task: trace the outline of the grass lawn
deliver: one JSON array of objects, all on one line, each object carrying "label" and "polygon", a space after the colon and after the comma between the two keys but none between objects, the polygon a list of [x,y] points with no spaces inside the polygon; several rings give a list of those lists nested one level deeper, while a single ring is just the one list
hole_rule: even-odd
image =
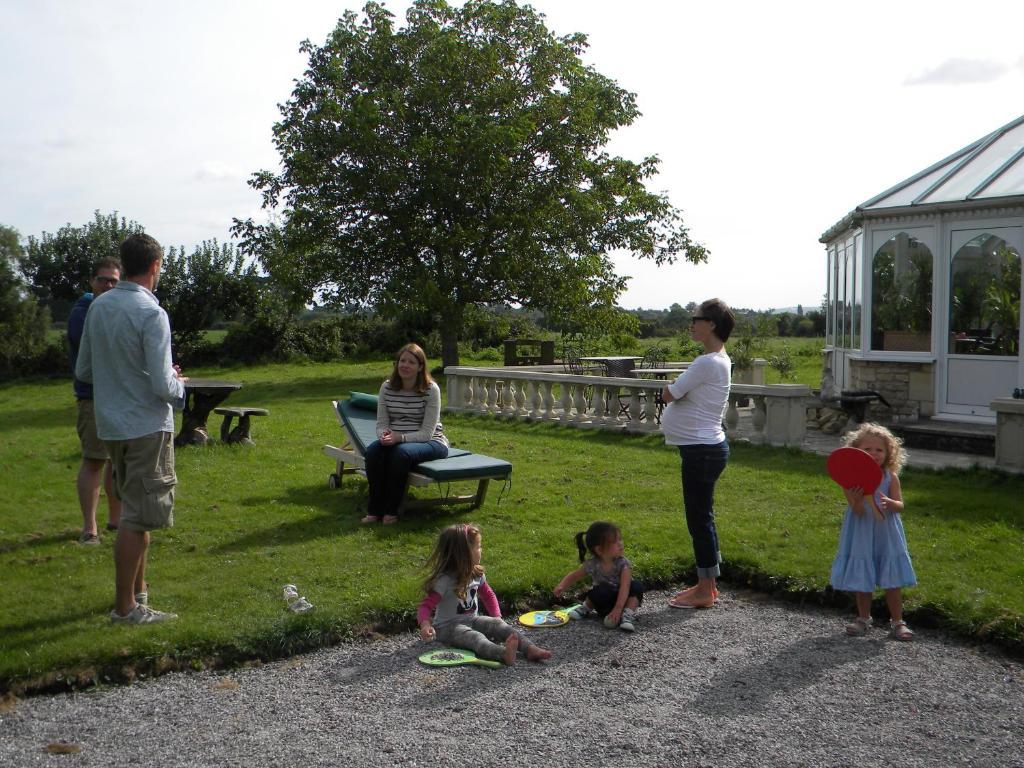
[{"label": "grass lawn", "polygon": [[[254,447],[186,448],[176,453],[179,480],[174,529],[154,533],[148,572],[153,607],[180,613],[180,621],[151,627],[111,627],[107,617],[113,602],[112,537],[93,549],[76,545],[80,522],[74,484],[79,458],[70,381],[41,381],[0,385],[0,572],[4,573],[0,618],[0,690],[129,679],[139,673],[279,656],[343,638],[375,625],[411,627],[421,592],[422,566],[440,527],[459,519],[481,524],[488,576],[507,609],[549,602],[553,585],[576,564],[572,535],[598,518],[619,522],[636,573],[653,585],[669,585],[693,571],[692,554],[681,511],[678,456],[655,436],[636,437],[467,416],[444,418],[453,444],[513,461],[513,483],[500,500],[495,483],[481,511],[432,511],[391,528],[359,526],[366,482],[349,477],[340,491],[327,488],[333,466],[320,447],[341,437],[328,401],[352,390],[375,392],[390,364],[274,365],[188,372],[244,381],[229,403],[267,407],[271,415],[253,421]],[[1019,652],[1024,650],[1024,479],[989,473],[907,471],[903,479],[907,508],[904,520],[921,586],[907,591],[911,623],[941,624],[968,636],[986,637]],[[826,586],[841,520],[842,496],[827,478],[822,457],[781,449],[736,445],[716,501],[728,579],[827,601],[833,599]],[[317,610],[301,617],[287,613],[280,588],[294,582]]]}]

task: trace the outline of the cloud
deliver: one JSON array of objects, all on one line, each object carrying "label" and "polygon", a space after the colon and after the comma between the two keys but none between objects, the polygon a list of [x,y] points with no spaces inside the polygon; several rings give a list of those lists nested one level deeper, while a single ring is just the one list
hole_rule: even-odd
[{"label": "cloud", "polygon": [[194,178],[198,181],[204,181],[235,180],[242,178],[242,174],[235,169],[223,162],[214,160],[204,162],[202,166],[195,174]]},{"label": "cloud", "polygon": [[905,81],[905,85],[955,85],[989,82],[999,79],[1012,68],[1008,65],[997,61],[974,59],[950,58],[941,63],[937,66],[918,75],[910,77]]},{"label": "cloud", "polygon": [[59,151],[76,149],[80,147],[81,143],[79,139],[70,135],[66,134],[43,140],[43,146],[51,150]]}]

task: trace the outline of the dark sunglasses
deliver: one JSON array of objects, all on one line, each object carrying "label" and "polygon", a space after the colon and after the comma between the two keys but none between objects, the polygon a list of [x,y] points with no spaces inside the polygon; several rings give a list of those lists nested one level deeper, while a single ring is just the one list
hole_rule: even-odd
[{"label": "dark sunglasses", "polygon": [[690,318],[690,325],[692,325],[698,321],[703,321],[712,322],[712,318],[701,316],[694,316]]},{"label": "dark sunglasses", "polygon": [[93,279],[107,285],[117,285],[120,279],[111,277],[101,276],[97,276],[93,278]]}]

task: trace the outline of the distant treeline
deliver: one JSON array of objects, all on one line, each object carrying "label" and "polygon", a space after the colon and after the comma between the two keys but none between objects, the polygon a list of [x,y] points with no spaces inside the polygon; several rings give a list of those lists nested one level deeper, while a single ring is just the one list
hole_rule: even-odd
[{"label": "distant treeline", "polygon": [[[825,314],[820,307],[805,312],[802,306],[798,306],[796,312],[775,312],[771,310],[757,310],[734,308],[740,327],[749,329],[759,337],[824,337],[826,328]],[[628,310],[639,322],[639,334],[640,338],[665,337],[674,337],[684,332],[688,327],[690,318],[698,308],[697,302],[691,302],[683,306],[675,302],[667,310],[645,309]]]}]

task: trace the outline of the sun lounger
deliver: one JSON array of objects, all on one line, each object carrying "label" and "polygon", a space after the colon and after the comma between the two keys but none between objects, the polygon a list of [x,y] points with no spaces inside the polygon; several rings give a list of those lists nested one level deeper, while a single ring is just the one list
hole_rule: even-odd
[{"label": "sun lounger", "polygon": [[[468,503],[473,510],[483,504],[490,480],[510,481],[513,466],[509,462],[451,446],[447,458],[420,463],[408,477],[408,487],[417,487],[468,480],[478,480],[476,494],[460,495],[445,493],[439,497],[417,499],[406,493],[401,510]],[[329,485],[333,488],[340,487],[343,477],[353,473],[365,476],[364,454],[367,446],[376,439],[377,396],[353,392],[348,400],[332,401],[333,410],[344,432],[346,441],[341,448],[326,444],[323,449],[324,454],[336,460],[336,471],[329,476]]]}]

